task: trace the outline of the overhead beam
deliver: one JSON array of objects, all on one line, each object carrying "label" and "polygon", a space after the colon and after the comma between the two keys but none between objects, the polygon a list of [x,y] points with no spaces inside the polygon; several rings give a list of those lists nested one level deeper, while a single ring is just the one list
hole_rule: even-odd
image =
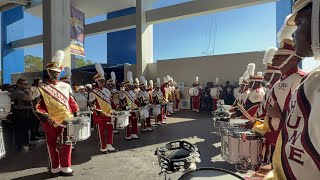
[{"label": "overhead beam", "polygon": [[[85,26],[85,36],[97,35],[97,34],[114,32],[133,28],[136,26],[136,17],[135,13],[130,15],[122,16],[120,17],[107,20],[89,24]],[[37,35],[39,36],[35,36],[27,38],[14,41],[11,43],[11,47],[15,49],[29,47],[42,44],[43,42],[43,35]]]},{"label": "overhead beam", "polygon": [[279,1],[277,0],[195,0],[170,6],[156,9],[150,10],[146,12],[147,20],[148,24],[152,24],[165,22],[182,19],[187,18],[194,16],[215,13],[244,7],[251,6],[265,3]]}]

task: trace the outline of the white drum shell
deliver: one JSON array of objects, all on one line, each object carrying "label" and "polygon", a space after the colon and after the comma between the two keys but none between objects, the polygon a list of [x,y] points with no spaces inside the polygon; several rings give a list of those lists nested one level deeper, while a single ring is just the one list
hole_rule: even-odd
[{"label": "white drum shell", "polygon": [[4,143],[3,132],[1,125],[0,123],[0,159],[2,159],[6,154]]},{"label": "white drum shell", "polygon": [[140,116],[143,118],[148,118],[149,116],[149,110],[148,106],[146,106],[142,108],[140,112]]},{"label": "white drum shell", "polygon": [[81,93],[74,93],[73,95],[75,99],[80,110],[87,110],[88,103],[87,105],[88,100],[87,97],[83,96],[85,95]]},{"label": "white drum shell", "polygon": [[70,140],[74,142],[83,141],[87,139],[91,136],[91,118],[88,116],[84,116],[80,117],[76,117],[72,120],[68,122],[67,127],[67,135],[70,139]]},{"label": "white drum shell", "polygon": [[199,89],[194,87],[192,89],[191,87],[188,91],[189,95],[192,96],[198,96],[199,94]]},{"label": "white drum shell", "polygon": [[160,114],[161,114],[161,105],[153,105],[153,115],[156,116]]},{"label": "white drum shell", "polygon": [[9,96],[8,92],[4,91],[5,92],[0,92],[0,119],[3,119],[7,117],[11,111],[11,100]]},{"label": "white drum shell", "polygon": [[238,180],[242,178],[235,177],[237,176],[231,172],[228,172],[217,169],[211,168],[199,168],[201,169],[196,169],[198,170],[188,172],[183,175],[182,176],[179,180],[218,180]]},{"label": "white drum shell", "polygon": [[[221,134],[221,154],[222,158],[232,164],[241,164],[241,163],[238,158],[250,159],[251,163],[249,164],[252,166],[258,166],[260,163],[260,158],[259,160],[261,145],[261,141],[258,136],[249,131],[245,129],[224,129],[222,133]],[[238,138],[244,134],[247,136],[252,139],[243,140],[242,138]]]},{"label": "white drum shell", "polygon": [[128,111],[118,111],[119,114],[117,116],[117,122],[116,127],[121,128],[123,128],[129,125],[129,120],[130,112]]},{"label": "white drum shell", "polygon": [[249,120],[243,119],[230,119],[229,123],[228,121],[221,121],[215,120],[214,122],[214,126],[220,128],[239,128],[241,126],[246,124]]}]

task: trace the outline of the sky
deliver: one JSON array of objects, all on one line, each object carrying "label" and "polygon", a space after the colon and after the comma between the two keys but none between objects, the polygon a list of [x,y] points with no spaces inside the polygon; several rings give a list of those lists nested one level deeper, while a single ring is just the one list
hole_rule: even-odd
[{"label": "sky", "polygon": [[[161,60],[188,57],[234,53],[256,51],[262,51],[272,47],[276,46],[276,7],[275,3],[264,4],[238,9],[213,14],[203,15],[181,20],[157,24],[154,25],[154,61]],[[95,62],[107,63],[107,33],[94,36],[85,37],[85,59],[89,59]],[[24,36],[29,37],[42,34],[42,21],[39,17],[35,17],[25,12]],[[154,4],[154,8],[158,8],[184,2],[189,0],[159,0]],[[29,54],[42,57],[42,46],[37,46],[25,49],[25,55]],[[92,18],[86,19],[86,24],[101,21],[106,19],[106,15],[102,15]],[[309,63],[307,64],[312,68],[315,64]],[[311,59],[307,62],[313,62]]]}]

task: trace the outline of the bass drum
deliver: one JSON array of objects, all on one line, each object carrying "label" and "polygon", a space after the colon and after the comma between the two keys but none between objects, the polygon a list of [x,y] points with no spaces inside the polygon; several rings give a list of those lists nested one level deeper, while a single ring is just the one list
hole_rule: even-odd
[{"label": "bass drum", "polygon": [[87,107],[88,103],[87,105],[88,100],[86,96],[84,94],[80,93],[74,93],[73,95],[75,99],[80,110],[81,111],[83,111],[87,110]]},{"label": "bass drum", "polygon": [[245,180],[242,177],[229,171],[224,169],[214,168],[200,168],[193,171],[191,171],[186,173],[179,178],[179,180]]},{"label": "bass drum", "polygon": [[199,89],[194,87],[192,89],[191,87],[188,91],[189,95],[192,96],[198,96],[199,94]]},{"label": "bass drum", "polygon": [[4,92],[0,92],[0,120],[6,118],[8,116],[11,111],[11,100],[9,96],[9,93],[5,91]]}]

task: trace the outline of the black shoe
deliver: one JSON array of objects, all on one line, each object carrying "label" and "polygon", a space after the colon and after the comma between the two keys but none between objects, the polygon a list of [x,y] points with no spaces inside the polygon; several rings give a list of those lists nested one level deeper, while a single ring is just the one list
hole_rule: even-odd
[{"label": "black shoe", "polygon": [[44,133],[40,132],[38,133],[36,133],[36,137],[44,137],[45,136]]},{"label": "black shoe", "polygon": [[60,172],[56,173],[52,173],[49,169],[50,176],[51,178],[58,177],[60,174]]},{"label": "black shoe", "polygon": [[36,137],[32,137],[31,136],[30,141],[38,141],[40,139]]},{"label": "black shoe", "polygon": [[73,171],[69,173],[65,173],[61,171],[59,174],[61,176],[73,176],[74,175],[74,171]]}]

